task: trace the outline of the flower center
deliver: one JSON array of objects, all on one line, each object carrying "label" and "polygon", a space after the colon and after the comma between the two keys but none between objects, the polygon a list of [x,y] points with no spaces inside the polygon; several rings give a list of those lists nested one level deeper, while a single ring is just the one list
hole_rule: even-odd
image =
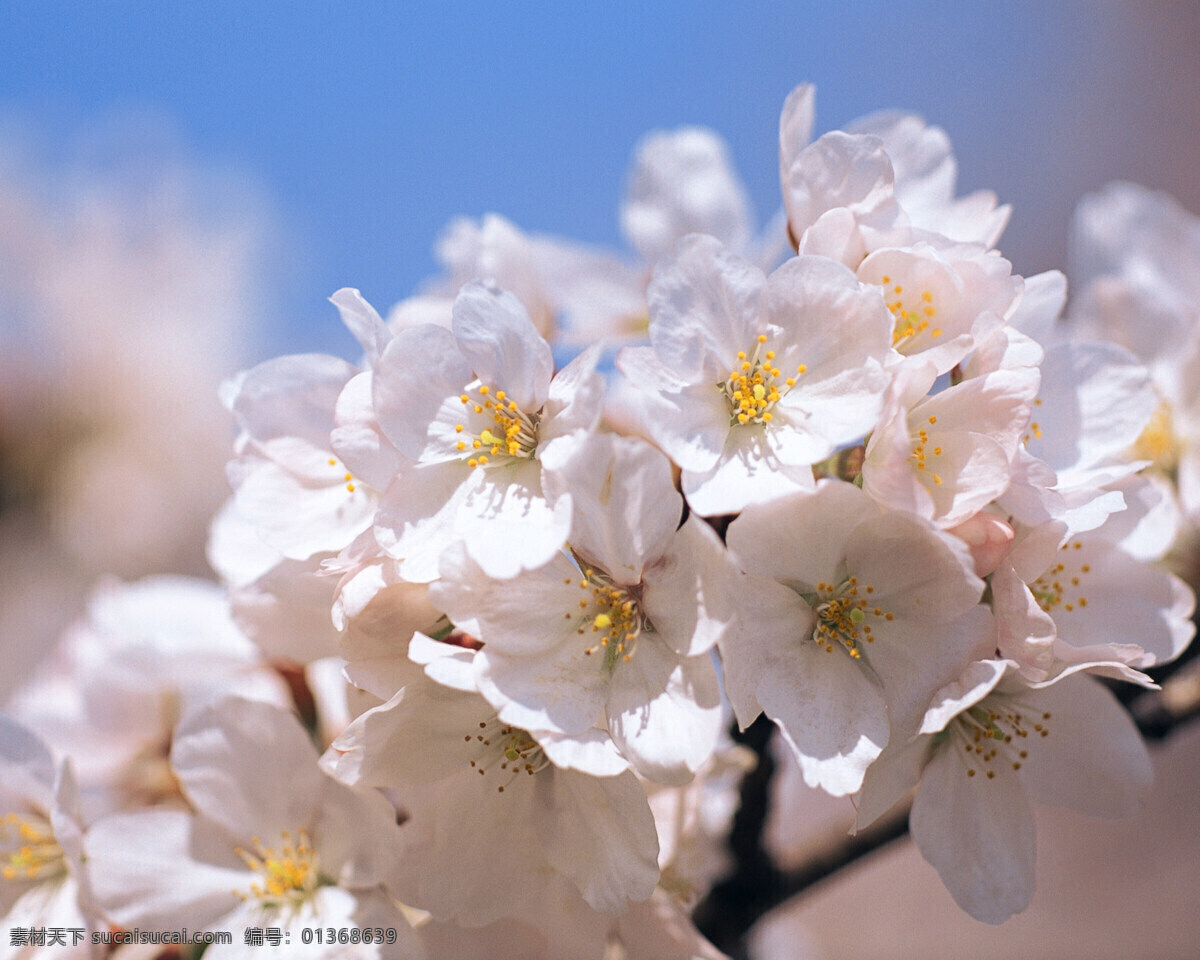
[{"label": "flower center", "polygon": [[17,881],[42,880],[63,875],[67,870],[64,852],[55,839],[51,824],[44,818],[34,814],[19,815],[11,811],[0,820],[0,874],[4,879]]},{"label": "flower center", "polygon": [[870,599],[875,590],[874,585],[860,585],[857,577],[849,576],[838,584],[819,582],[815,594],[805,594],[804,598],[814,610],[818,618],[811,638],[828,652],[833,652],[836,644],[842,646],[853,659],[862,658],[862,644],[874,642],[873,628],[869,620],[881,618],[888,621],[894,620],[894,615],[878,606]]},{"label": "flower center", "polygon": [[[796,383],[796,377],[788,377],[780,384],[781,370],[774,365],[775,351],[764,349],[768,336],[760,333],[752,353],[738,352],[738,364],[718,386],[728,401],[730,410],[730,424],[767,423],[772,420],[772,408]],[[804,375],[807,366],[801,363],[797,368],[797,375]]]},{"label": "flower center", "polygon": [[456,443],[457,450],[469,458],[467,463],[472,467],[485,465],[495,457],[526,459],[533,457],[537,447],[537,430],[539,415],[526,413],[501,390],[495,390],[477,381],[467,387],[459,399],[468,412],[475,415],[469,423],[455,424],[455,430],[462,437]]},{"label": "flower center", "polygon": [[1086,607],[1089,601],[1081,591],[1083,579],[1092,571],[1089,563],[1070,563],[1075,552],[1083,549],[1082,541],[1076,540],[1063,544],[1060,550],[1065,552],[1065,559],[1057,562],[1028,586],[1043,611],[1048,612],[1060,609],[1067,612]]},{"label": "flower center", "polygon": [[479,730],[474,734],[467,734],[464,739],[476,747],[469,761],[470,767],[484,777],[494,773],[504,781],[497,785],[497,792],[502,793],[522,773],[531,776],[551,765],[540,745],[524,730],[501,722],[497,716],[479,723]]},{"label": "flower center", "polygon": [[1164,401],[1159,404],[1143,431],[1129,452],[1134,460],[1149,460],[1155,468],[1169,476],[1174,476],[1180,458],[1181,446],[1173,428],[1171,413],[1168,404]]},{"label": "flower center", "polygon": [[967,777],[975,777],[982,770],[988,780],[994,779],[997,773],[992,765],[1003,753],[1003,762],[1010,762],[1013,770],[1019,770],[1027,757],[1030,734],[1043,739],[1049,735],[1048,721],[1052,719],[1051,713],[1038,710],[1022,709],[1022,704],[993,696],[970,708],[955,718],[951,732],[964,752]]},{"label": "flower center", "polygon": [[[915,466],[916,470],[920,472],[927,470],[927,458],[932,457],[940,457],[944,449],[939,445],[930,445],[930,438],[927,426],[921,426],[912,438],[912,452],[909,459]],[[931,471],[931,477],[934,484],[938,486],[943,485],[943,478],[937,472]],[[937,416],[929,415],[926,422],[929,427],[937,424]]]},{"label": "flower center", "polygon": [[940,328],[931,327],[937,312],[933,302],[933,294],[928,290],[923,290],[916,299],[910,294],[906,295],[903,285],[897,284],[887,289],[893,278],[886,275],[881,278],[887,307],[894,317],[893,347],[902,353],[915,348],[918,336],[928,333],[928,340],[939,338],[943,332]]},{"label": "flower center", "polygon": [[[585,654],[590,656],[603,650],[606,667],[611,671],[618,662],[630,662],[641,634],[653,629],[640,608],[634,592],[628,587],[618,586],[605,572],[581,565],[583,575],[577,582],[584,595],[577,604],[582,617],[576,633],[586,636],[594,635],[595,643],[585,648]],[[569,619],[580,614],[568,613],[564,616]],[[568,577],[563,583],[573,582]]]},{"label": "flower center", "polygon": [[317,857],[304,830],[300,830],[294,842],[289,831],[281,831],[281,845],[278,849],[265,846],[259,838],[253,838],[253,853],[239,847],[234,851],[252,871],[260,875],[262,881],[251,884],[249,893],[235,891],[243,900],[258,899],[265,907],[272,908],[287,906],[298,907],[309,899],[318,887],[325,883],[320,876]]}]

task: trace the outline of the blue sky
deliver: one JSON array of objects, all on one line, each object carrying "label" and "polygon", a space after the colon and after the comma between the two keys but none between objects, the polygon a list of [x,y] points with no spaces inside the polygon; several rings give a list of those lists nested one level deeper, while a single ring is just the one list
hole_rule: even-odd
[{"label": "blue sky", "polygon": [[[68,3],[47,1],[0,4],[6,26],[0,44],[0,115],[37,132],[48,162],[81,149],[79,130],[95,130],[122,118],[123,149],[137,152],[142,129],[171,129],[172,150],[245,181],[268,200],[280,225],[277,336],[265,351],[322,349],[353,353],[324,298],[340,286],[357,286],[383,310],[435,269],[430,249],[450,217],[497,211],[523,227],[620,248],[617,210],[631,149],[648,129],[700,123],[725,135],[762,219],[777,207],[776,123],[783,98],[801,80],[818,84],[818,130],[830,129],[873,109],[904,106],[946,127],[959,150],[961,190],[990,186],[1017,207],[1002,247],[1025,272],[1061,265],[1067,218],[1078,194],[1118,174],[1173,188],[1161,158],[1183,151],[1178,116],[1136,86],[1155,81],[1142,50],[1163,27],[1124,19],[1115,5],[1077,2],[624,3]],[[1135,102],[1142,139],[1128,137],[1121,105]]]}]

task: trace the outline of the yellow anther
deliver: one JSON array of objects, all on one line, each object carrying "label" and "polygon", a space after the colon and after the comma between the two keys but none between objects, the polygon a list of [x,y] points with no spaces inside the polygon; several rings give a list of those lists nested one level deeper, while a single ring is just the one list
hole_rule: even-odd
[{"label": "yellow anther", "polygon": [[455,433],[462,433],[464,429],[464,425],[458,423],[455,427]]},{"label": "yellow anther", "polygon": [[490,389],[487,385],[483,385],[479,387],[479,392],[484,395],[488,394]]},{"label": "yellow anther", "polygon": [[757,336],[757,341],[761,344],[766,343],[768,339],[767,335],[761,334]]}]

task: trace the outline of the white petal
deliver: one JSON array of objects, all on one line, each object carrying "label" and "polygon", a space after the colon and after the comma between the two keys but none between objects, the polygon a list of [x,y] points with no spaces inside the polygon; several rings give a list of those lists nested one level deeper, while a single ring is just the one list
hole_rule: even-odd
[{"label": "white petal", "polygon": [[344,324],[361,345],[369,365],[373,365],[381,355],[392,335],[378,313],[361,295],[357,289],[343,288],[335,292],[329,299],[337,308]]},{"label": "white petal", "polygon": [[1148,800],[1153,778],[1153,770],[1147,750],[1128,712],[1098,680],[1079,675],[1021,696],[1019,701],[1052,716],[1041,720],[1049,734],[1044,738],[1031,731],[1020,773],[1032,796],[1040,802],[1069,807],[1094,816],[1125,817],[1138,813]]},{"label": "white petal", "polygon": [[[789,458],[807,461],[796,467],[782,462],[775,452],[775,433],[787,429],[786,425],[738,425],[730,429],[720,459],[707,470],[693,471],[685,467],[681,476],[681,485],[691,510],[702,516],[714,516],[739,512],[750,506],[769,503],[799,492],[811,490],[815,483],[810,464],[817,458],[808,459],[813,448],[809,446]],[[829,452],[823,444],[821,450]]]},{"label": "white petal", "polygon": [[888,716],[882,695],[861,667],[838,648],[829,653],[809,638],[777,638],[776,643],[787,643],[790,648],[775,670],[761,677],[756,693],[765,713],[776,721],[792,749],[808,786],[819,787],[834,796],[851,795],[861,787],[864,773],[888,742]]},{"label": "white petal", "polygon": [[453,331],[459,349],[481,381],[494,389],[503,389],[521,409],[534,413],[545,404],[554,367],[550,347],[537,331],[525,307],[517,297],[491,283],[475,281],[464,286],[455,302],[453,314]]},{"label": "white petal", "polygon": [[573,881],[587,902],[601,912],[618,913],[627,908],[629,900],[640,901],[649,897],[658,880],[657,835],[644,791],[632,773],[627,772],[615,777],[597,778],[570,771],[556,771],[552,777],[540,776],[535,779],[538,836],[549,863]]},{"label": "white petal", "polygon": [[998,925],[1028,905],[1034,890],[1034,826],[1032,810],[1016,773],[1001,764],[994,779],[979,775],[967,777],[967,767],[949,743],[937,752],[925,771],[910,814],[910,831],[921,854],[936,870],[959,906],[978,920]]},{"label": "white petal", "polygon": [[661,556],[646,567],[640,606],[664,642],[682,656],[694,656],[709,650],[723,635],[732,618],[731,583],[737,575],[728,554],[711,527],[694,517],[689,517],[671,540]]},{"label": "white petal", "polygon": [[477,470],[484,475],[480,483],[467,485],[454,522],[456,538],[465,542],[469,554],[490,577],[506,578],[547,563],[564,547],[571,529],[572,499],[568,494],[549,499],[542,491],[541,464],[531,460],[515,460]]},{"label": "white petal", "polygon": [[461,353],[453,335],[443,328],[427,325],[403,330],[390,342],[374,369],[373,380],[374,408],[382,431],[400,453],[413,462],[431,458],[446,459],[444,451],[429,449],[433,439],[431,429],[447,399],[458,397],[465,386],[473,380],[471,365]]},{"label": "white petal", "polygon": [[720,692],[715,670],[709,656],[680,658],[651,635],[643,635],[628,662],[617,663],[607,709],[609,729],[615,742],[638,772],[654,782],[671,785],[685,784],[711,756],[722,727]]},{"label": "white petal", "polygon": [[95,896],[109,918],[120,926],[165,929],[203,929],[214,925],[241,903],[234,890],[248,891],[256,877],[234,853],[235,841],[215,826],[179,810],[149,810],[131,814],[123,814],[100,820],[86,833],[84,845]]},{"label": "white petal", "polygon": [[720,455],[730,431],[730,404],[715,383],[687,383],[663,366],[651,348],[628,347],[622,350],[617,359],[617,365],[629,386],[621,395],[622,402],[640,430],[684,469],[708,470]]},{"label": "white petal", "polygon": [[566,457],[557,454],[567,452],[565,447],[557,448],[556,456],[545,466],[549,490],[570,496],[575,508],[570,537],[573,550],[605,570],[619,584],[632,585],[641,582],[644,564],[663,555],[679,523],[683,505],[675,490],[668,461],[645,441],[608,434],[589,435]]},{"label": "white petal", "polygon": [[735,361],[738,351],[748,349],[765,329],[766,318],[759,312],[765,278],[759,269],[726,250],[716,238],[693,233],[678,243],[671,256],[656,268],[646,294],[651,318],[649,330],[651,342],[660,360],[674,373],[690,383],[705,381],[715,383],[728,374],[727,366]]},{"label": "white petal", "polygon": [[192,713],[178,726],[170,760],[193,807],[228,830],[231,836],[245,841],[254,836],[274,837],[284,830],[295,831],[310,824],[315,799],[323,777],[316,765],[316,750],[294,716],[268,704],[231,698]]}]

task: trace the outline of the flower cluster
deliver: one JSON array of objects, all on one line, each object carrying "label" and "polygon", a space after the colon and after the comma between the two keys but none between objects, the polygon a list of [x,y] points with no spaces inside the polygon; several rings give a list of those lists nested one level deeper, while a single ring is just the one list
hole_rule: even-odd
[{"label": "flower cluster", "polygon": [[[1068,321],[1063,274],[1017,277],[995,246],[1009,213],[989,192],[955,196],[955,161],[944,132],[909,114],[880,114],[812,140],[814,90],[802,85],[786,99],[779,129],[783,214],[758,240],[721,141],[696,128],[651,135],[639,145],[621,221],[643,264],[519,230],[497,217],[452,225],[439,250],[447,273],[383,318],[353,289],[331,298],[363,350],[357,364],[318,354],[271,359],[227,383],[222,396],[240,431],[228,472],[234,495],[214,523],[209,553],[226,593],[178,580],[107,589],[58,656],[9,708],[74,762],[55,775],[48,750],[20,726],[0,760],[28,772],[13,822],[36,833],[34,860],[18,849],[5,862],[32,884],[51,874],[76,877],[88,924],[201,929],[259,922],[400,929],[399,941],[336,951],[362,957],[720,957],[687,916],[722,871],[737,782],[749,761],[727,732],[769,717],[808,785],[854,801],[861,828],[914,792],[912,838],[966,912],[993,924],[1026,907],[1033,892],[1033,800],[1116,817],[1134,812],[1150,787],[1150,760],[1130,719],[1100,678],[1153,686],[1146,669],[1176,658],[1192,639],[1193,592],[1158,564],[1196,508],[1188,376],[1200,290],[1154,247],[1166,217],[1184,223],[1200,257],[1200,228],[1161,198],[1118,187],[1081,208],[1086,287]],[[45,688],[84,691],[51,712]],[[284,710],[296,704],[324,754]],[[1146,332],[1159,321],[1188,351]],[[99,723],[96,705],[132,721]]]}]

